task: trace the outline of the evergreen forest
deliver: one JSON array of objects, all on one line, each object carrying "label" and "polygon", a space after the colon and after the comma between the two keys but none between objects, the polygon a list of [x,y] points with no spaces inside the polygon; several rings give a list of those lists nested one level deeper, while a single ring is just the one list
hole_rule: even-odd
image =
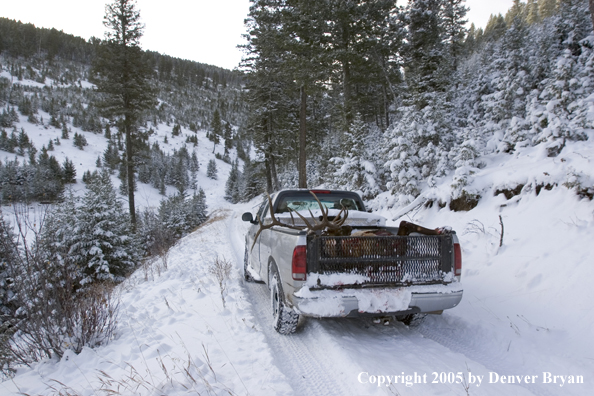
[{"label": "evergreen forest", "polygon": [[[592,109],[594,45],[591,14],[586,0],[516,0],[505,15],[492,15],[484,30],[467,23],[465,2],[461,0],[357,1],[279,1],[253,0],[247,24],[246,56],[242,65],[246,75],[246,100],[249,107],[245,128],[255,147],[268,190],[297,185],[305,178],[307,186],[324,186],[359,191],[369,200],[388,190],[393,197],[391,205],[405,205],[446,175],[455,174],[450,200],[474,201],[481,193],[467,188],[477,170],[485,165],[480,157],[499,152],[513,154],[523,147],[543,145],[551,157],[558,156],[566,142],[585,140],[593,126],[588,114]],[[585,176],[582,191],[592,191]],[[303,145],[307,154],[306,161],[299,153]],[[305,174],[296,170],[304,166]]]}]

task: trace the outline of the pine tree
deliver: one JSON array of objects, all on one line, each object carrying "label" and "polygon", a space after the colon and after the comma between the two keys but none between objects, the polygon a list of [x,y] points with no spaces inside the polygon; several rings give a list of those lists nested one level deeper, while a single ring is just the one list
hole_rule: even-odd
[{"label": "pine tree", "polygon": [[67,184],[77,183],[76,182],[76,169],[72,161],[67,158],[64,161],[62,166],[63,170],[63,182]]},{"label": "pine tree", "polygon": [[224,156],[222,157],[226,158],[226,161],[229,161],[229,152],[230,150],[233,146],[233,133],[231,125],[227,122],[225,122],[223,139],[224,137]]},{"label": "pine tree", "polygon": [[162,226],[178,238],[182,237],[192,231],[206,220],[206,204],[204,191],[201,188],[198,193],[194,193],[191,199],[187,199],[182,195],[178,193],[161,201],[159,209],[159,218]]},{"label": "pine tree", "polygon": [[5,220],[0,207],[0,328],[4,328],[5,323],[9,322],[13,318],[18,307],[15,303],[14,298],[14,292],[11,278],[15,275],[13,271],[17,266],[18,248],[17,239],[10,224]]},{"label": "pine tree", "polygon": [[451,59],[450,63],[452,64],[455,70],[463,53],[464,42],[468,32],[464,25],[466,22],[465,17],[468,10],[463,4],[464,0],[444,0],[442,7],[441,24],[443,32],[442,36],[448,47],[448,54]]},{"label": "pine tree", "polygon": [[361,192],[364,199],[373,199],[380,191],[376,178],[376,168],[372,161],[369,160],[366,150],[366,145],[365,137],[372,135],[359,115],[357,115],[348,131],[343,136],[343,143],[340,151],[345,155],[342,157],[336,157],[332,159],[336,168],[333,179],[338,188],[348,190]]},{"label": "pine tree", "polygon": [[222,125],[220,115],[218,108],[214,110],[213,118],[211,124],[211,130],[209,135],[209,139],[213,142],[213,154],[215,151],[216,145],[220,143],[220,138],[223,134]]},{"label": "pine tree", "polygon": [[216,162],[214,159],[210,159],[207,168],[207,177],[208,177],[214,180],[217,180],[217,169]]},{"label": "pine tree", "polygon": [[526,18],[527,23],[531,25],[540,22],[540,17],[539,13],[537,0],[528,0],[526,7],[527,11]]},{"label": "pine tree", "polygon": [[55,279],[61,281],[67,281],[72,289],[80,287],[85,266],[84,262],[75,260],[72,254],[74,248],[76,250],[77,239],[80,234],[80,211],[79,206],[80,202],[80,198],[74,196],[71,190],[69,191],[62,202],[55,206],[54,210],[50,213],[42,231],[41,246],[47,257],[47,262],[52,266],[54,265],[62,269],[60,278],[68,277],[68,279]]},{"label": "pine tree", "polygon": [[181,133],[181,126],[178,124],[180,123],[176,123],[173,128],[172,132],[172,136],[179,136]]},{"label": "pine tree", "polygon": [[62,127],[62,131],[61,138],[64,139],[69,139],[69,131],[67,125],[64,123]]},{"label": "pine tree", "polygon": [[556,4],[557,0],[538,0],[538,12],[541,18],[544,19],[553,16],[556,12]]},{"label": "pine tree", "polygon": [[114,141],[110,140],[106,149],[103,155],[103,161],[106,166],[109,167],[110,171],[114,171],[117,169],[120,162],[120,157],[117,145]]},{"label": "pine tree", "polygon": [[109,279],[119,281],[134,267],[137,253],[131,237],[131,227],[129,216],[125,213],[114,189],[108,172],[102,172],[96,177],[91,179],[87,185],[87,192],[82,200],[78,217],[78,233],[71,251],[72,256],[79,262],[84,263],[82,269],[86,277],[86,281],[103,280]]},{"label": "pine tree", "polygon": [[140,15],[135,6],[134,0],[116,0],[106,6],[106,13],[104,19],[104,25],[109,29],[106,33],[106,40],[98,49],[98,53],[93,68],[93,76],[98,91],[103,94],[102,102],[98,103],[104,117],[118,119],[118,127],[125,136],[126,142],[126,155],[128,200],[131,223],[135,226],[136,222],[136,215],[134,195],[134,178],[135,168],[134,157],[136,150],[134,141],[138,138],[140,122],[143,112],[156,106],[155,93],[148,81],[151,71],[148,64],[143,61],[140,43],[144,26],[140,21]]},{"label": "pine tree", "polygon": [[239,202],[241,198],[240,194],[241,176],[240,172],[238,168],[238,160],[236,159],[233,164],[226,183],[225,190],[225,194],[224,198],[228,201],[235,204]]},{"label": "pine tree", "polygon": [[73,139],[73,145],[81,150],[84,150],[84,147],[89,145],[88,144],[88,143],[85,136],[83,134],[79,134],[75,132]]}]

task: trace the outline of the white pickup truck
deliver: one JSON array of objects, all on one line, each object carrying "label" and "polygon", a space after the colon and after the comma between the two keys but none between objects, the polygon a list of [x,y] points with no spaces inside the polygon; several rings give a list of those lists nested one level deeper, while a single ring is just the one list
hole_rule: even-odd
[{"label": "white pickup truck", "polygon": [[280,334],[289,334],[296,330],[300,316],[323,317],[351,317],[356,316],[393,317],[408,324],[428,313],[438,314],[459,304],[463,291],[460,283],[461,267],[461,251],[456,233],[446,228],[431,230],[403,221],[399,227],[386,227],[386,218],[367,212],[359,194],[345,191],[294,189],[283,190],[264,200],[255,216],[248,212],[243,214],[242,219],[251,223],[246,239],[244,274],[246,280],[264,281],[270,289],[274,327]]}]

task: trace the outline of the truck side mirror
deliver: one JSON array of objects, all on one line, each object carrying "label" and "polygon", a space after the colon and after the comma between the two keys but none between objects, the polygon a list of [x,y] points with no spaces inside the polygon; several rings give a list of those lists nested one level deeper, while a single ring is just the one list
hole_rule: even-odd
[{"label": "truck side mirror", "polygon": [[252,213],[248,212],[247,212],[242,215],[242,221],[247,221],[251,223],[253,223],[253,218]]}]

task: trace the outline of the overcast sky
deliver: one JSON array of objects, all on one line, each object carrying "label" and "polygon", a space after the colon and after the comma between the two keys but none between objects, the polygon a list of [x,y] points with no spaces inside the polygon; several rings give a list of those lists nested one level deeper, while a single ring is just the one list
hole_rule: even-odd
[{"label": "overcast sky", "polygon": [[[137,4],[140,11],[142,20],[146,25],[142,42],[143,49],[151,50],[172,56],[232,69],[238,65],[243,54],[235,47],[244,41],[241,36],[245,31],[243,23],[249,9],[249,0],[138,0]],[[0,17],[18,20],[24,23],[33,23],[38,27],[53,28],[87,39],[93,36],[103,38],[105,30],[103,25],[104,7],[108,0],[18,0],[14,1],[4,0],[0,8]],[[470,10],[467,18],[478,27],[484,27],[491,13],[504,13],[511,7],[513,0],[465,0]],[[399,4],[405,3],[401,0]]]}]

